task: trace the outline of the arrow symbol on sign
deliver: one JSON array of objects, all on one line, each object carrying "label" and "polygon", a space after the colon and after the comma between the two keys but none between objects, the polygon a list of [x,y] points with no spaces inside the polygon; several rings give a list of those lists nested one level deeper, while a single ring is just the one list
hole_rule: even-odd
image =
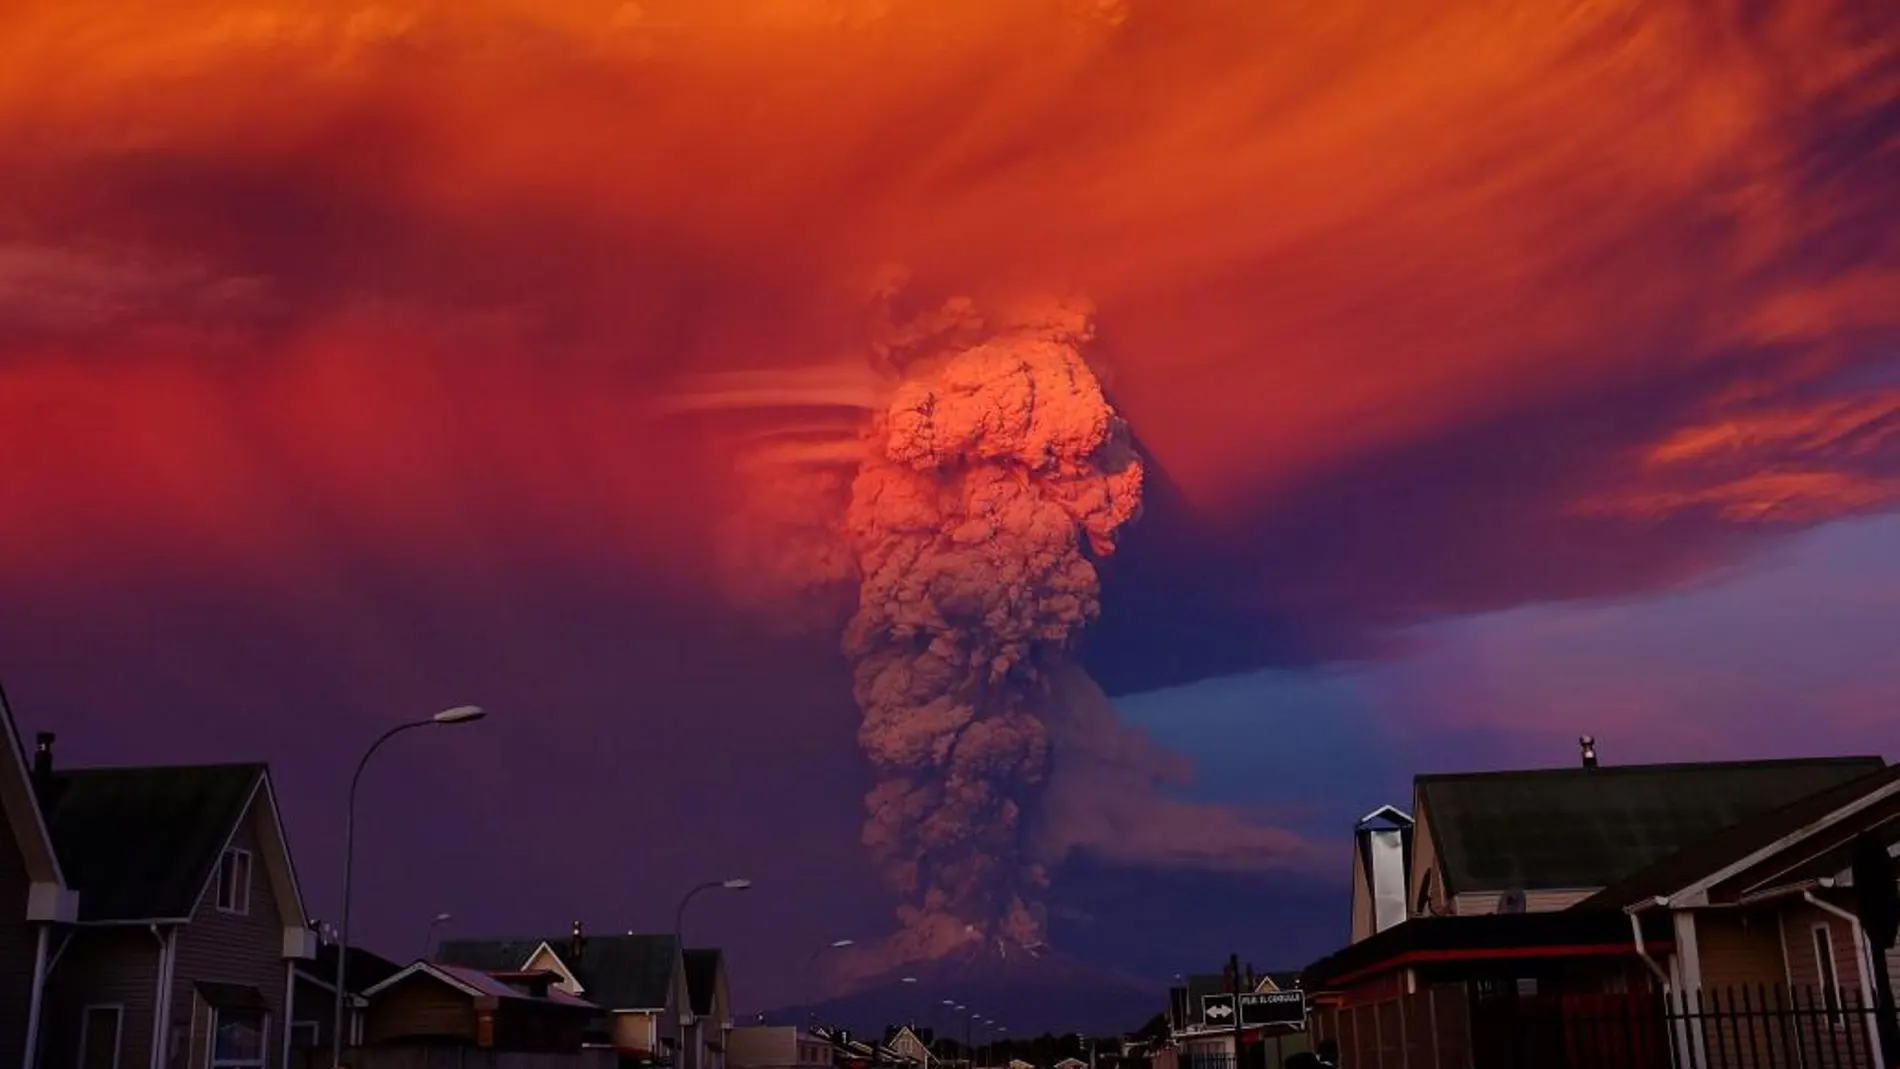
[{"label": "arrow symbol on sign", "polygon": [[1223,1018],[1231,1015],[1233,1011],[1230,1007],[1224,1004],[1217,1004],[1207,1008],[1205,1012],[1206,1016],[1212,1018]]}]

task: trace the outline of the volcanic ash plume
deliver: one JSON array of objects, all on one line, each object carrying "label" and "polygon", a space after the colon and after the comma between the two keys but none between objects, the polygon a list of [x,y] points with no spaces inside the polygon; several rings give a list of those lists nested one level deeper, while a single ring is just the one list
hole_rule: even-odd
[{"label": "volcanic ash plume", "polygon": [[859,737],[880,778],[869,797],[865,841],[890,881],[905,897],[901,955],[936,956],[964,942],[1033,947],[1044,935],[1040,894],[1049,874],[1031,849],[1028,823],[1051,770],[1051,740],[1039,711],[1049,688],[1045,671],[1099,612],[1099,577],[1090,559],[1113,552],[1117,530],[1139,512],[1142,466],[1081,351],[1093,335],[1088,311],[1067,305],[1016,320],[978,344],[903,365],[901,383],[871,429],[868,452],[851,486],[844,533],[861,573],[858,607],[846,630],[842,648],[854,663],[854,691],[864,717]]}]

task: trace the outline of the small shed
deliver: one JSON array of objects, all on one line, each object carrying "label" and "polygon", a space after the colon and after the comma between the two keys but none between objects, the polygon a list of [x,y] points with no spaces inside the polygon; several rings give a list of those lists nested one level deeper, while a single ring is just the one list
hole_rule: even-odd
[{"label": "small shed", "polygon": [[530,1053],[578,1053],[582,1048],[585,1028],[600,1008],[561,989],[555,972],[489,973],[472,968],[418,961],[363,992],[367,1002],[362,1040],[367,1048],[397,1045],[464,1046],[487,1050]]}]

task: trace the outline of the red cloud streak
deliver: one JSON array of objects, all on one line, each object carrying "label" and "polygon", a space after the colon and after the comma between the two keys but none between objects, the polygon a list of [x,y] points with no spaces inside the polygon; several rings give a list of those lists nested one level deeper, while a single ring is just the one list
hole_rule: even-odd
[{"label": "red cloud streak", "polygon": [[[710,434],[647,417],[645,403],[684,373],[824,364],[849,347],[867,271],[898,261],[933,290],[991,298],[1080,291],[1100,308],[1108,388],[1179,505],[1176,526],[1224,554],[1223,596],[1283,612],[1386,599],[1397,616],[1666,582],[1722,559],[1713,536],[1884,509],[1900,499],[1892,386],[1900,277],[1891,171],[1900,143],[1900,45],[1883,2],[1390,3],[1354,10],[1216,0],[887,0],[393,3],[29,2],[11,7],[0,43],[0,582],[171,569],[268,584],[322,574],[335,544],[474,576],[514,541],[689,592],[711,582],[710,534],[747,490]],[[1640,398],[1641,409],[1595,421],[1590,442],[1542,441],[1525,477],[1473,509],[1451,485],[1412,494],[1442,501],[1426,533],[1470,558],[1497,549],[1495,572],[1449,592],[1434,561],[1407,558],[1404,576],[1296,561],[1261,533],[1367,465],[1592,398]],[[1636,550],[1600,559],[1593,540],[1606,523]]]}]

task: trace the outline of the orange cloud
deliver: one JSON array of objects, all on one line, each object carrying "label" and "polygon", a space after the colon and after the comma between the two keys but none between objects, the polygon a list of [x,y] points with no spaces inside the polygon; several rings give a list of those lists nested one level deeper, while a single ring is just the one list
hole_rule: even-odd
[{"label": "orange cloud", "polygon": [[[109,560],[316,559],[335,529],[381,546],[480,563],[499,527],[528,527],[572,555],[690,583],[709,525],[743,484],[675,426],[645,422],[640,403],[681,373],[822,363],[849,349],[860,274],[895,260],[940,292],[1082,291],[1100,307],[1111,389],[1201,545],[1283,545],[1259,535],[1357,472],[1598,397],[1642,398],[1642,416],[1510,485],[1517,528],[1479,507],[1465,521],[1398,517],[1396,525],[1463,531],[1447,545],[1548,533],[1600,500],[1591,523],[1696,511],[1718,526],[1773,514],[1806,523],[1892,504],[1891,437],[1850,455],[1820,431],[1770,435],[1712,471],[1676,456],[1715,406],[1749,386],[1769,410],[1874,366],[1899,325],[1890,165],[1900,48],[1877,3],[1391,3],[1354,11],[1214,0],[737,0],[175,3],[151,8],[92,0],[32,0],[13,5],[0,37],[0,484],[19,507],[0,529],[11,569]],[[1368,597],[1399,615],[1647,583],[1707,565],[1704,544],[1632,534],[1631,553],[1575,565],[1557,588],[1504,575],[1491,587],[1308,591],[1253,553],[1223,585],[1230,597],[1299,612]]]}]

